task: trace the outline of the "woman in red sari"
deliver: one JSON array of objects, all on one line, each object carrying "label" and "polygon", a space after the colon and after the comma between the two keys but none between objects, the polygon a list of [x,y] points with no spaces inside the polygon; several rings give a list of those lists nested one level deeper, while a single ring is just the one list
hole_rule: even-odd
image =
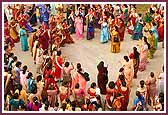
[{"label": "woman in red sari", "polygon": [[10,31],[9,30],[9,26],[7,21],[5,24],[4,22],[4,37],[6,42],[9,42],[11,47],[14,47],[14,41],[11,37],[9,33]]},{"label": "woman in red sari", "polygon": [[107,90],[106,99],[106,106],[109,108],[107,109],[112,109],[112,102],[117,92],[117,90],[115,86],[115,84],[112,80],[111,82],[109,82],[108,86],[106,90]]},{"label": "woman in red sari", "polygon": [[50,38],[48,32],[48,28],[47,24],[43,23],[42,26],[39,31],[39,41],[42,46],[43,51],[44,50],[48,49],[49,45],[49,42]]},{"label": "woman in red sari", "polygon": [[123,41],[124,39],[125,30],[124,23],[123,19],[119,18],[117,24],[117,25],[119,32],[120,40]]},{"label": "woman in red sari", "polygon": [[158,42],[159,41],[160,42],[164,40],[164,22],[160,22],[159,26],[157,30],[158,30],[159,38]]},{"label": "woman in red sari", "polygon": [[61,80],[61,75],[63,67],[62,64],[63,66],[63,60],[61,55],[61,51],[57,51],[57,54],[55,58],[54,63],[56,70],[55,74],[56,78],[57,79]]},{"label": "woman in red sari", "polygon": [[121,99],[122,106],[121,109],[123,111],[127,111],[127,107],[129,102],[129,88],[126,86],[126,82],[124,81],[122,81],[122,85],[119,90],[120,94],[124,97],[122,98]]}]

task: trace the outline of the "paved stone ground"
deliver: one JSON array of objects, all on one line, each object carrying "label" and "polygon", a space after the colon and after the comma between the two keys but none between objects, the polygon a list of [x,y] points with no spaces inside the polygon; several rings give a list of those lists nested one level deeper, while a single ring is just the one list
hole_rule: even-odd
[{"label": "paved stone ground", "polygon": [[[86,40],[86,28],[85,26],[84,39],[80,40],[76,40],[75,34],[72,35],[72,37],[75,41],[75,44],[65,45],[65,47],[62,47],[62,54],[66,56],[67,56],[66,61],[69,61],[74,63],[75,66],[79,61],[82,65],[83,69],[89,73],[90,73],[90,76],[91,80],[86,84],[88,88],[93,81],[97,82],[97,65],[100,61],[104,60],[106,66],[107,63],[109,65],[108,69],[109,73],[109,81],[114,80],[114,81],[117,79],[118,75],[118,71],[121,66],[120,61],[122,62],[123,61],[123,57],[124,55],[128,55],[128,51],[132,51],[133,46],[137,46],[138,42],[139,41],[133,41],[130,36],[126,31],[124,40],[121,44],[121,52],[116,54],[110,52],[110,42],[103,44],[100,43],[100,30],[98,29],[95,30],[95,37],[93,40],[89,40],[91,41]],[[161,46],[163,45],[159,42],[159,47],[154,56],[154,59],[150,60],[147,66],[147,69],[143,72],[138,72],[138,78],[133,80],[133,86],[131,90],[130,97],[129,106],[128,108],[129,110],[133,103],[133,99],[135,96],[135,92],[140,80],[145,79],[149,74],[152,70],[154,72],[157,77],[161,71],[161,68],[164,62],[164,50]],[[23,66],[26,65],[28,66],[29,70],[33,72],[35,76],[35,65],[33,64],[33,60],[29,51],[27,52],[22,52],[21,49],[21,44],[17,43],[14,49],[14,52],[23,63]]]}]

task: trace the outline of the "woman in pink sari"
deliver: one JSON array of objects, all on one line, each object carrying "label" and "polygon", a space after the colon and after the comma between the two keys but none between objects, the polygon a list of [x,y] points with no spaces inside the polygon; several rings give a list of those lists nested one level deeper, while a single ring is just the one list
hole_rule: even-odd
[{"label": "woman in pink sari", "polygon": [[129,60],[128,56],[124,56],[124,60],[125,60],[123,64],[124,71],[125,79],[126,77],[127,86],[130,88],[131,87],[134,74],[133,62],[130,60]]},{"label": "woman in pink sari", "polygon": [[79,62],[77,65],[77,70],[74,75],[72,79],[72,84],[71,89],[74,89],[77,83],[81,84],[80,85],[80,89],[83,89],[85,93],[86,87],[86,81],[84,77],[83,76],[82,67],[81,69],[81,65]]},{"label": "woman in pink sari", "polygon": [[140,48],[140,58],[139,71],[141,71],[141,72],[145,70],[146,68],[148,56],[148,50],[150,47],[150,45],[147,41],[147,39],[144,35],[142,45]]},{"label": "woman in pink sari", "polygon": [[83,37],[83,20],[80,15],[78,15],[75,20],[75,24],[76,32],[77,39],[82,39]]}]

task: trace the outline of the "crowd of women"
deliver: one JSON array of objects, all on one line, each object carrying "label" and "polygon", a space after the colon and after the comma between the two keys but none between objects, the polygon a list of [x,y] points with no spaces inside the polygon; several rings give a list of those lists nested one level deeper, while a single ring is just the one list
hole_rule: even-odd
[{"label": "crowd of women", "polygon": [[[151,5],[148,12],[146,12],[145,16],[136,13],[136,5],[119,5],[121,4],[112,5],[108,4],[104,5],[77,5],[77,11],[74,5],[68,5],[66,8],[66,16],[64,16],[63,7],[62,5],[44,5],[40,4],[26,5],[16,5],[9,5],[5,8],[4,17],[4,33],[5,43],[4,50],[5,50],[4,57],[4,109],[8,111],[108,111],[127,111],[129,101],[130,101],[129,95],[132,87],[133,78],[138,78],[137,73],[139,71],[145,71],[149,59],[153,58],[154,54],[158,47],[158,42],[163,41],[164,35],[164,7],[160,5]],[[66,57],[62,55],[61,48],[66,44],[75,43],[70,34],[76,33],[76,38],[79,40],[83,39],[84,25],[87,25],[87,40],[90,40],[94,38],[95,28],[101,29],[100,36],[100,42],[105,43],[111,41],[111,52],[116,53],[120,53],[120,45],[125,38],[124,35],[127,29],[133,40],[139,40],[139,47],[133,47],[133,51],[127,56],[123,57],[122,67],[119,70],[118,80],[112,81],[108,79],[108,66],[105,66],[102,60],[97,66],[98,71],[97,79],[97,83],[93,81],[87,89],[86,84],[90,79],[88,73],[84,71],[81,64],[78,62],[76,66],[72,63],[64,61]],[[144,111],[149,109],[148,104],[156,111],[160,111],[164,109],[164,71],[158,77],[152,71],[146,80],[141,80],[136,92],[136,96],[131,110],[140,111]],[[21,41],[22,51],[26,51],[30,50],[33,59],[36,66],[36,73],[32,73],[27,66],[22,63],[15,55],[12,50],[16,42]],[[159,95],[156,91],[156,82],[159,78]]]}]

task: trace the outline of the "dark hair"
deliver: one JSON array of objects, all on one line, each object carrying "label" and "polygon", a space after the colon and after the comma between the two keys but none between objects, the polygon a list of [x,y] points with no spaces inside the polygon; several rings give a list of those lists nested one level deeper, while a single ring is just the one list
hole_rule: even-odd
[{"label": "dark hair", "polygon": [[35,104],[36,106],[38,103],[38,99],[35,95],[35,97],[33,97],[33,101]]},{"label": "dark hair", "polygon": [[79,84],[78,82],[75,86],[75,89],[78,89],[80,85]]},{"label": "dark hair", "polygon": [[140,14],[138,14],[140,18],[141,16],[143,15],[139,13]]},{"label": "dark hair", "polygon": [[40,75],[38,75],[37,78],[37,82],[41,81],[42,80],[42,76]]},{"label": "dark hair", "polygon": [[126,60],[126,62],[129,62],[129,60],[128,56],[124,56],[124,60]]},{"label": "dark hair", "polygon": [[164,64],[162,67],[162,71],[164,72]]},{"label": "dark hair", "polygon": [[47,67],[47,71],[48,70],[52,69],[52,63],[48,63]]},{"label": "dark hair", "polygon": [[59,51],[61,50],[57,51],[57,56],[61,56],[61,51]]},{"label": "dark hair", "polygon": [[27,76],[27,80],[28,79],[33,77],[33,75],[30,71]]},{"label": "dark hair", "polygon": [[141,88],[143,88],[145,83],[144,80],[141,80],[140,83]]},{"label": "dark hair", "polygon": [[96,86],[96,83],[94,82],[93,81],[90,87],[93,88]]},{"label": "dark hair", "polygon": [[150,75],[153,79],[154,76],[154,73],[152,72],[151,71]]},{"label": "dark hair", "polygon": [[153,31],[151,30],[149,30],[149,32],[152,36],[153,35]]},{"label": "dark hair", "polygon": [[23,66],[23,74],[25,74],[27,70],[27,66],[25,66],[27,65]]},{"label": "dark hair", "polygon": [[16,61],[16,67],[18,67],[22,64],[19,60],[17,63]]},{"label": "dark hair", "polygon": [[108,86],[110,89],[114,89],[115,88],[115,84],[114,81],[110,81],[108,85]]},{"label": "dark hair", "polygon": [[136,91],[136,96],[140,97],[141,95],[139,91]]},{"label": "dark hair", "polygon": [[123,66],[122,68],[119,69],[119,72],[123,72],[124,70]]},{"label": "dark hair", "polygon": [[77,102],[73,101],[71,102],[72,110],[73,111],[75,111],[76,103]]},{"label": "dark hair", "polygon": [[71,103],[70,99],[68,98],[65,99],[66,103]]},{"label": "dark hair", "polygon": [[148,47],[148,49],[150,49],[150,45],[147,40],[147,37],[145,36],[143,36],[145,44],[146,43]]},{"label": "dark hair", "polygon": [[43,54],[43,55],[47,55],[48,54],[48,50],[45,50]]},{"label": "dark hair", "polygon": [[79,63],[77,63],[77,69],[81,69],[81,64]]},{"label": "dark hair", "polygon": [[59,104],[56,100],[55,105],[57,107],[59,107]]},{"label": "dark hair", "polygon": [[65,111],[67,104],[65,103],[63,103],[62,106],[63,111]]},{"label": "dark hair", "polygon": [[98,69],[104,67],[104,62],[102,60],[98,65],[97,67]]},{"label": "dark hair", "polygon": [[152,22],[152,25],[154,26],[158,25],[154,22]]},{"label": "dark hair", "polygon": [[13,61],[16,61],[17,60],[17,56],[14,56],[13,59]]},{"label": "dark hair", "polygon": [[125,85],[127,85],[125,81],[122,81],[122,86],[125,87],[127,86]]},{"label": "dark hair", "polygon": [[116,26],[113,27],[116,29],[117,33],[118,31],[118,27]]},{"label": "dark hair", "polygon": [[6,45],[4,46],[4,50],[6,50],[10,47],[7,45]]},{"label": "dark hair", "polygon": [[119,75],[119,78],[122,82],[124,79],[124,75]]},{"label": "dark hair", "polygon": [[140,52],[138,52],[136,47],[133,47],[134,53],[134,59],[138,59],[140,54],[138,53]]},{"label": "dark hair", "polygon": [[65,67],[68,67],[69,66],[69,62],[65,62]]},{"label": "dark hair", "polygon": [[10,57],[14,56],[14,53],[10,53],[9,56]]},{"label": "dark hair", "polygon": [[13,95],[13,99],[18,99],[19,98],[19,94],[18,93],[14,93]]}]

